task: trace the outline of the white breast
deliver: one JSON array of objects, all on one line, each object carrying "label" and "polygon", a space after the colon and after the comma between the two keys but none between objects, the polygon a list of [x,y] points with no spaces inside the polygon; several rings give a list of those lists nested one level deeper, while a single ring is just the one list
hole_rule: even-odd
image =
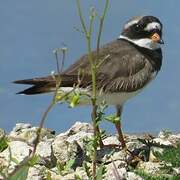
[{"label": "white breast", "polygon": [[[133,97],[139,93],[142,89],[132,92],[128,92],[112,93],[106,93],[106,94],[102,92],[97,92],[97,103],[99,104],[104,101],[109,105],[119,105],[123,104],[129,99]],[[90,98],[87,96],[82,96],[82,99],[81,97],[79,105],[86,105],[91,104]],[[61,87],[60,90],[61,94],[62,92],[65,93],[69,93],[67,92],[72,91],[72,87]],[[79,92],[84,94],[87,93],[89,95],[91,95],[91,92],[90,92],[85,89],[79,88],[81,89],[77,89],[74,91]]]},{"label": "white breast", "polygon": [[[109,93],[97,92],[97,103],[99,104],[104,101],[109,105],[122,105],[128,100],[135,96],[143,90],[146,86],[142,87],[144,88],[131,92],[123,92]],[[79,105],[86,105],[91,104],[91,101],[89,97],[84,95],[83,95],[81,99],[80,100]],[[74,90],[76,91],[74,92],[91,95],[91,92],[84,88],[79,88]],[[61,87],[59,90],[60,92],[67,93],[73,90],[73,88],[71,87]],[[148,84],[156,77],[157,73],[158,72],[156,72],[152,74],[151,79]]]},{"label": "white breast", "polygon": [[132,92],[127,92],[113,93],[103,94],[97,97],[99,98],[97,99],[98,103],[104,100],[108,105],[121,105],[125,103],[126,101],[135,96],[140,92],[141,92],[142,89]]}]

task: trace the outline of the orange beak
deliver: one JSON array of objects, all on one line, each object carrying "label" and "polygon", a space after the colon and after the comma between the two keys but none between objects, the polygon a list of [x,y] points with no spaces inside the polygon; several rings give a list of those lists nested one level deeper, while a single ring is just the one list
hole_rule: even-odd
[{"label": "orange beak", "polygon": [[152,39],[152,41],[162,44],[164,44],[164,41],[163,41],[158,33],[154,33],[150,38]]}]

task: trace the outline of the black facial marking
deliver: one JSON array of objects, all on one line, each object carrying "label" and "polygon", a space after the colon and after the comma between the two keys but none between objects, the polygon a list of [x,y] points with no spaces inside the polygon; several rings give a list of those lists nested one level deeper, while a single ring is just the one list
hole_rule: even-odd
[{"label": "black facial marking", "polygon": [[158,33],[160,36],[161,38],[162,34],[162,31],[157,28],[150,31],[145,30],[145,29],[149,23],[156,22],[160,24],[161,26],[161,30],[162,28],[162,24],[159,19],[153,16],[146,16],[142,17],[136,24],[133,24],[127,28],[124,29],[122,33],[122,35],[123,35],[131,39],[135,39],[150,38],[154,33]]}]

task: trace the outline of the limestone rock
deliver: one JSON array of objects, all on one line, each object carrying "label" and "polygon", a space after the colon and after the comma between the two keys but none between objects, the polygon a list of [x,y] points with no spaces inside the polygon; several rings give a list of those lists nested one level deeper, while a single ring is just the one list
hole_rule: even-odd
[{"label": "limestone rock", "polygon": [[[52,180],[74,180],[77,175],[84,180],[88,180],[89,178],[83,166],[83,162],[85,162],[92,172],[91,158],[87,158],[89,154],[86,151],[90,145],[86,141],[93,137],[93,128],[89,123],[76,122],[70,129],[65,132],[55,136],[53,131],[43,128],[39,143],[36,150],[36,154],[40,157],[40,161],[34,166],[29,168],[28,176],[27,180],[41,180],[46,179],[48,174]],[[143,159],[148,162],[138,161],[133,166],[140,170],[142,170],[149,174],[154,175],[162,172],[161,168],[168,163],[157,162],[156,158],[152,152],[157,151],[162,152],[164,146],[174,146],[180,142],[180,134],[169,134],[161,132],[158,137],[154,137],[146,138],[142,135],[133,135],[125,134],[128,149],[140,155],[148,154],[146,156],[150,158]],[[0,129],[0,139],[6,137],[11,140],[8,143],[9,147],[1,150],[0,155],[0,169],[4,172],[11,173],[17,164],[11,160],[8,170],[7,169],[10,157],[10,153],[14,160],[20,163],[28,158],[33,149],[33,143],[37,135],[36,134],[38,127],[33,127],[29,124],[19,123],[7,136],[4,131]],[[105,180],[115,180],[119,179],[126,180],[143,180],[140,176],[135,174],[134,170],[129,168],[129,163],[128,161],[132,159],[131,153],[127,154],[127,151],[117,148],[107,147],[101,148],[98,147],[97,156],[98,165],[103,162],[107,172],[103,175]],[[102,140],[105,145],[116,144],[120,147],[120,143],[116,136],[111,135]],[[175,167],[171,166],[173,170],[171,174],[167,174],[168,176],[177,175],[177,177],[180,173],[179,167]],[[137,138],[143,138],[140,140]],[[68,163],[72,165],[68,166]]]},{"label": "limestone rock", "polygon": [[172,134],[172,132],[166,131],[160,131],[159,135],[158,136],[159,138],[170,141],[172,144],[180,143],[180,133],[176,134]]},{"label": "limestone rock", "polygon": [[45,179],[44,174],[45,176],[45,172],[46,170],[44,166],[36,165],[33,167],[31,167],[29,168],[27,180],[44,180]]},{"label": "limestone rock", "polygon": [[145,172],[152,175],[157,175],[160,171],[163,166],[158,162],[143,162],[139,163],[139,169],[141,169]]},{"label": "limestone rock", "polygon": [[53,149],[55,157],[62,163],[64,164],[65,163],[71,159],[75,159],[76,160],[76,164],[81,164],[83,160],[84,157],[82,149],[83,147],[83,141],[84,139],[92,137],[93,133],[92,132],[92,127],[90,124],[86,123],[75,122],[77,123],[71,127],[69,130],[64,133],[59,134],[54,140],[53,145]]},{"label": "limestone rock", "polygon": [[177,168],[173,168],[174,174],[176,176],[180,176],[180,167],[175,167]]},{"label": "limestone rock", "polygon": [[13,171],[13,170],[17,164],[15,162],[11,161],[10,160],[10,158],[16,159],[15,160],[19,163],[23,161],[29,157],[31,150],[32,152],[32,147],[28,146],[27,143],[19,141],[11,141],[13,142],[9,142],[9,147],[2,152],[0,154],[0,158],[8,162],[9,162],[10,161],[10,165],[9,168],[9,172]]},{"label": "limestone rock", "polygon": [[106,137],[103,141],[103,142],[105,145],[114,144],[120,145],[120,143],[118,139],[117,140],[117,136],[110,136]]},{"label": "limestone rock", "polygon": [[126,178],[127,172],[126,168],[122,167],[124,168],[118,168],[119,163],[118,161],[114,162],[114,164],[112,164],[112,163],[107,166],[107,171],[106,175],[105,180],[110,180],[108,179],[115,180],[120,179],[124,180]]},{"label": "limestone rock", "polygon": [[53,152],[52,145],[53,139],[48,139],[50,140],[40,142],[37,147],[36,154],[39,155],[41,164],[42,164],[47,167],[51,168],[55,166],[56,164],[56,157],[55,157]]},{"label": "limestone rock", "polygon": [[0,140],[6,136],[4,135],[6,135],[4,130],[0,128]]},{"label": "limestone rock", "polygon": [[168,140],[163,139],[159,138],[157,138],[153,139],[154,142],[162,146],[166,146],[173,147],[173,144]]},{"label": "limestone rock", "polygon": [[78,153],[78,144],[75,142],[69,143],[65,137],[61,136],[57,136],[54,141],[53,144],[53,151],[55,156],[58,160],[60,163],[64,164],[71,159],[74,159],[75,158],[77,153]]},{"label": "limestone rock", "polygon": [[[32,144],[36,138],[37,136],[37,131],[38,127],[31,127],[31,125],[29,124],[20,123],[16,124],[15,128],[10,132],[9,137],[12,141],[15,140],[19,140],[27,142],[30,144]],[[41,133],[40,140],[54,138],[54,134],[55,132],[51,130],[43,128],[42,127]]]},{"label": "limestone rock", "polygon": [[126,178],[126,180],[143,180],[143,178],[133,172],[128,172]]},{"label": "limestone rock", "polygon": [[81,131],[81,132],[92,133],[93,133],[93,129],[92,125],[88,124],[90,123],[79,122],[79,121],[75,123],[67,132],[68,132],[69,136],[77,133]]}]

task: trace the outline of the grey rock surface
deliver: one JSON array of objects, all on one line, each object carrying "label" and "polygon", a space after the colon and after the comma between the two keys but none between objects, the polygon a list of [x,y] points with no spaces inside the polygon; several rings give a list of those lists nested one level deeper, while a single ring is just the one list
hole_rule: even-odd
[{"label": "grey rock surface", "polygon": [[[38,157],[38,160],[35,165],[29,168],[27,180],[39,180],[46,179],[48,175],[53,180],[74,180],[76,176],[79,177],[83,180],[88,180],[89,178],[87,173],[84,167],[89,168],[90,173],[92,170],[91,157],[91,149],[88,143],[92,143],[93,131],[92,125],[86,123],[76,122],[70,129],[63,133],[61,133],[55,136],[54,131],[43,128],[39,143],[35,153]],[[158,137],[154,137],[146,138],[146,136],[140,135],[132,135],[126,134],[125,137],[128,149],[138,154],[138,157],[132,159],[132,154],[126,150],[123,150],[119,148],[108,147],[98,148],[97,155],[97,160],[98,166],[103,163],[107,173],[103,174],[103,179],[107,180],[111,179],[112,180],[122,179],[129,180],[142,180],[143,178],[136,174],[132,167],[136,166],[136,169],[141,170],[148,173],[148,174],[155,175],[159,173],[164,164],[162,162],[158,162],[154,155],[154,151],[163,152],[163,147],[176,147],[176,144],[180,142],[180,134],[164,133],[163,131],[159,133]],[[0,132],[0,138],[7,136],[8,140],[8,147],[0,152],[0,170],[6,175],[12,172],[18,166],[17,162],[20,163],[27,159],[31,154],[33,152],[34,142],[37,136],[37,127],[33,127],[29,124],[18,123],[8,136],[2,129]],[[120,145],[117,136],[111,135],[104,137],[103,141],[105,145],[115,144]],[[173,168],[173,175],[180,175],[180,167]],[[138,159],[139,157],[144,158],[144,156],[149,156],[142,161]],[[150,143],[152,147],[147,148]],[[12,157],[16,161],[12,161]],[[137,139],[141,138],[141,140]],[[0,179],[4,177],[0,177]]]},{"label": "grey rock surface", "polygon": [[8,169],[9,174],[11,172],[12,172],[17,164],[13,161],[11,160],[12,158],[18,162],[19,163],[20,163],[26,159],[27,158],[28,158],[32,149],[32,147],[31,147],[24,142],[18,141],[11,141],[13,142],[9,142],[9,147],[2,152],[0,154],[1,164],[2,162],[5,166],[9,166]]}]

